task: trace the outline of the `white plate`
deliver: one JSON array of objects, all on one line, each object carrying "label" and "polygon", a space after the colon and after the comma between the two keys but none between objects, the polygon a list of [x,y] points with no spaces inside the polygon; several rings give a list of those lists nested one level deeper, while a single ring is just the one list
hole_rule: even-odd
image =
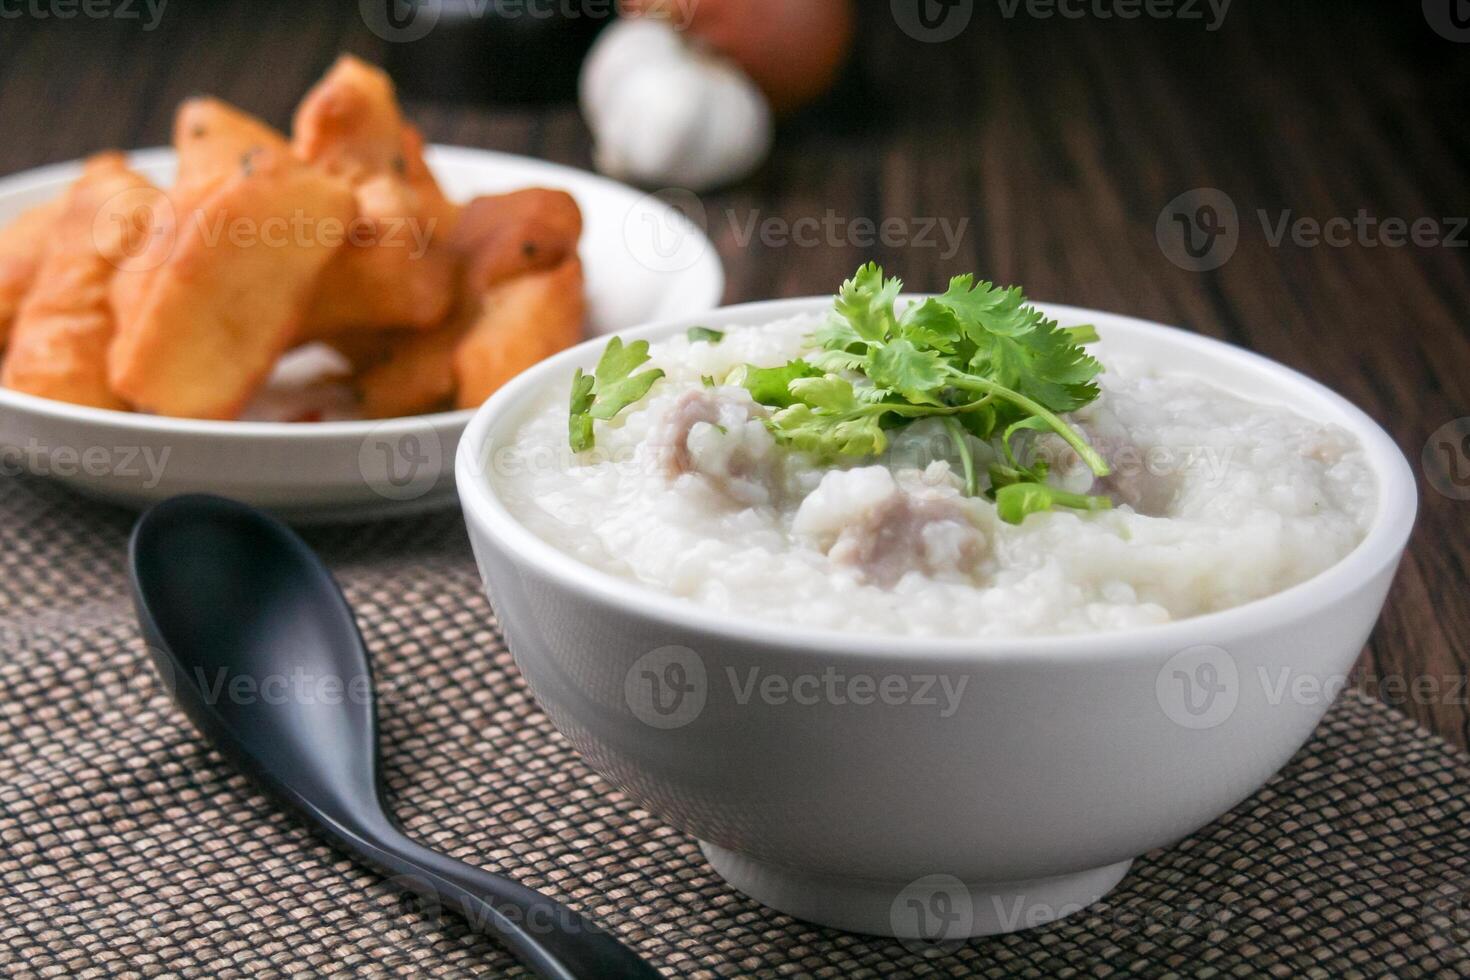
[{"label": "white plate", "polygon": [[[180,492],[213,492],[263,506],[292,521],[366,518],[454,505],[453,459],[470,410],[378,422],[350,421],[293,424],[180,420],[81,407],[0,389],[0,474],[28,471],[56,478],[82,492],[135,508]],[[593,174],[528,158],[467,148],[434,146],[426,158],[450,197],[457,200],[529,186],[562,187],[576,198],[585,218],[580,251],[585,267],[592,332],[606,333],[718,306],[725,278],[717,253],[700,230],[660,200]],[[0,179],[0,223],[7,223],[26,208],[57,197],[80,172],[81,164],[73,161]],[[175,154],[168,148],[137,151],[129,158],[138,171],[165,187],[174,180]]]}]

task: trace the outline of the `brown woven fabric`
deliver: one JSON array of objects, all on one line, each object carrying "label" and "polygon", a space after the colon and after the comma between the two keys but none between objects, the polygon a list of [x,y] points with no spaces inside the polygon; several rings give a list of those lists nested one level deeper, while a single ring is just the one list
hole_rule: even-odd
[{"label": "brown woven fabric", "polygon": [[[411,834],[468,861],[505,872],[596,916],[668,973],[679,976],[1443,976],[1470,976],[1470,761],[1379,703],[1349,694],[1334,708],[1312,742],[1263,791],[1188,841],[1144,858],[1105,902],[1051,927],[972,943],[928,960],[893,942],[810,926],[764,908],[721,883],[692,840],[628,801],[586,768],[530,699],[499,637],[455,514],[412,521],[320,530],[307,535],[337,570],[357,611],[388,697],[381,710],[386,771],[397,810]],[[472,934],[452,915],[394,895],[379,877],[333,851],[265,800],[201,742],[154,681],[137,640],[123,581],[124,542],[132,515],[85,502],[39,480],[0,481],[0,970],[19,976],[519,975],[522,971],[493,943]]]}]

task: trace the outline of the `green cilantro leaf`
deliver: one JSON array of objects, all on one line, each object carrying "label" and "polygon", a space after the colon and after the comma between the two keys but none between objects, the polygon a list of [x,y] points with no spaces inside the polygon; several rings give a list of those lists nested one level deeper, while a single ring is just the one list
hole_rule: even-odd
[{"label": "green cilantro leaf", "polygon": [[585,374],[579,367],[573,376],[570,406],[569,427],[570,445],[574,452],[581,452],[594,447],[593,421],[589,413],[594,401],[594,378]]},{"label": "green cilantro leaf", "polygon": [[975,346],[969,365],[1003,386],[1015,389],[1056,412],[1074,411],[1098,397],[1099,389],[1092,382],[1102,367],[1072,336],[1029,304],[1019,287],[1000,289],[987,282],[975,283],[970,275],[952,278],[949,289],[935,301],[953,312],[960,319],[967,339]]},{"label": "green cilantro leaf", "polygon": [[908,340],[900,338],[883,345],[874,352],[867,365],[866,372],[876,386],[897,393],[912,402],[926,404],[942,404],[939,396],[947,381],[944,360],[940,352],[920,349]]},{"label": "green cilantro leaf", "polygon": [[626,407],[641,399],[656,381],[665,375],[659,368],[633,375],[635,369],[649,360],[649,342],[643,339],[625,347],[619,337],[614,336],[609,342],[595,370],[595,400],[590,413],[595,419],[610,420]]},{"label": "green cilantro leaf", "polygon": [[849,381],[833,375],[797,379],[790,384],[791,395],[798,401],[774,414],[768,423],[775,434],[794,448],[821,457],[878,455],[886,449],[887,439],[881,425],[884,406],[860,399]]},{"label": "green cilantro leaf", "polygon": [[890,335],[895,325],[894,304],[902,288],[902,282],[896,278],[885,279],[881,268],[875,263],[869,262],[858,270],[853,279],[844,282],[836,299],[835,311],[862,341],[880,342]]},{"label": "green cilantro leaf", "polygon": [[822,372],[808,361],[797,359],[779,367],[763,368],[747,365],[733,373],[728,383],[743,385],[758,404],[778,408],[787,407],[797,402],[790,389],[791,383],[799,379],[820,376]]},{"label": "green cilantro leaf", "polygon": [[706,342],[712,345],[719,343],[725,336],[723,332],[704,326],[695,326],[689,328],[686,335],[690,342]]},{"label": "green cilantro leaf", "polygon": [[570,445],[575,452],[581,452],[594,447],[593,419],[609,421],[625,408],[644,397],[655,382],[665,375],[659,368],[633,375],[636,369],[649,360],[649,343],[643,339],[625,347],[619,337],[614,336],[609,342],[591,378],[579,369],[574,374],[570,402],[569,425]]}]

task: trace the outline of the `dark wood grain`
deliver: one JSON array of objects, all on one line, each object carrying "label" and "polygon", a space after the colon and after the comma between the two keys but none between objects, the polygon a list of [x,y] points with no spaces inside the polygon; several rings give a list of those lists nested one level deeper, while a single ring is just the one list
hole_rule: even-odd
[{"label": "dark wood grain", "polygon": [[[1460,246],[1271,245],[1256,213],[1414,219],[1470,216],[1470,129],[1464,125],[1470,50],[1431,31],[1419,4],[1277,3],[1237,0],[1217,31],[1197,21],[1065,19],[1004,16],[1002,4],[977,0],[971,25],[951,42],[926,44],[899,31],[885,2],[865,3],[857,66],[829,103],[784,124],[775,154],[761,174],[704,200],[706,224],[729,269],[728,301],[823,292],[870,256],[900,271],[915,289],[937,288],[956,270],[1024,283],[1034,297],[1140,315],[1236,342],[1302,370],[1348,396],[1383,424],[1420,470],[1423,511],[1388,607],[1358,668],[1361,682],[1453,742],[1470,743],[1465,677],[1470,666],[1470,504],[1435,491],[1418,461],[1432,432],[1470,412],[1470,249]],[[174,103],[193,92],[211,91],[284,126],[300,94],[341,49],[383,59],[386,47],[359,20],[356,3],[174,2],[154,32],[132,23],[23,17],[0,21],[0,173],[66,159],[106,146],[134,147],[166,143]],[[589,167],[592,146],[574,107],[465,107],[410,101],[409,110],[435,140],[534,154]],[[1240,214],[1240,247],[1224,267],[1201,274],[1171,264],[1154,237],[1159,212],[1177,194],[1197,187],[1217,187],[1234,201]],[[967,222],[956,246],[864,244],[839,233],[809,245],[744,240],[750,221],[793,222],[830,216],[843,222],[899,218],[911,237],[929,221]]]}]

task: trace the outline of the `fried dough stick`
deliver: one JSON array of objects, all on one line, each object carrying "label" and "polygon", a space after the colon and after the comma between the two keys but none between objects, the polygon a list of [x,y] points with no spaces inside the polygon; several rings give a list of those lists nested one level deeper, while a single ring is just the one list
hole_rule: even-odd
[{"label": "fried dough stick", "polygon": [[156,191],[146,179],[128,169],[121,154],[103,154],[89,160],[81,178],[68,190],[53,226],[33,284],[14,321],[10,345],[0,375],[0,384],[18,391],[75,404],[114,409],[128,407],[107,385],[106,352],[114,333],[114,322],[108,299],[108,288],[117,266],[137,247],[146,227],[137,203]]},{"label": "fried dough stick", "polygon": [[176,203],[194,204],[239,172],[248,157],[259,152],[286,154],[290,148],[284,135],[259,119],[219,99],[197,96],[183,102],[175,116],[173,143],[179,158],[178,174],[172,193]]},{"label": "fried dough stick", "polygon": [[384,176],[363,181],[356,190],[360,218],[353,228],[354,241],[349,241],[325,269],[305,317],[301,340],[325,339],[339,334],[395,327],[426,329],[442,324],[454,305],[458,263],[457,254],[436,239],[436,220],[421,218],[415,194],[396,177]]},{"label": "fried dough stick", "polygon": [[134,317],[120,324],[109,354],[109,378],[115,390],[142,410],[169,416],[221,419],[234,418],[267,376],[275,360],[295,339],[306,306],[322,270],[341,244],[328,230],[344,228],[355,217],[356,206],[350,189],[342,182],[276,151],[253,153],[247,166],[226,181],[201,204],[202,220],[181,226],[171,254],[157,271]]},{"label": "fried dough stick", "polygon": [[301,101],[292,123],[292,149],[299,158],[352,183],[401,168],[403,120],[391,79],[386,73],[350,55],[341,57]]},{"label": "fried dough stick", "polygon": [[531,188],[508,193],[476,198],[463,208],[450,243],[465,257],[465,282],[467,291],[478,292],[532,270],[553,268],[575,253],[582,229],[582,216],[576,201],[564,191],[539,188]]},{"label": "fried dough stick", "polygon": [[[463,209],[450,243],[463,259],[462,289],[466,296],[452,322],[419,338],[406,331],[341,335],[331,343],[356,366],[364,413],[373,418],[422,413],[447,402],[457,387],[454,361],[460,338],[476,326],[486,293],[529,272],[547,270],[572,263],[576,270],[575,293],[582,295],[581,269],[575,253],[582,226],[580,209],[570,195],[557,190],[530,189],[475,199]],[[475,365],[496,363],[496,357],[486,350],[491,342],[482,334],[473,355],[465,354],[466,377],[479,375]],[[538,349],[535,343],[520,347],[521,352]],[[580,338],[580,317],[574,341]]]},{"label": "fried dough stick", "polygon": [[360,344],[348,344],[344,354],[359,367],[353,384],[359,397],[359,410],[365,418],[390,418],[420,414],[450,408],[455,390],[453,360],[456,349],[477,315],[478,304],[470,303],[455,313],[449,322],[430,331],[392,331],[385,335],[350,335],[343,340],[356,341],[359,336],[372,343],[370,351]]},{"label": "fried dough stick", "polygon": [[293,149],[299,158],[353,183],[362,221],[354,230],[354,239],[328,266],[304,322],[302,340],[327,338],[340,333],[396,327],[428,328],[441,324],[453,306],[457,256],[438,242],[452,231],[458,209],[447,200],[423,160],[423,137],[403,121],[391,81],[384,72],[348,55],[340,60],[304,99],[293,122]]},{"label": "fried dough stick", "polygon": [[179,161],[176,182],[165,196],[161,196],[152,216],[146,249],[122,264],[111,286],[112,307],[119,323],[128,325],[135,319],[156,273],[176,244],[180,229],[203,219],[199,206],[212,193],[242,170],[251,155],[264,151],[280,155],[289,151],[285,137],[266,123],[216,98],[198,97],[184,101],[175,116],[173,142]]},{"label": "fried dough stick", "polygon": [[581,263],[574,255],[552,270],[529,273],[498,285],[485,294],[480,314],[453,354],[457,408],[477,407],[506,382],[525,369],[582,340],[586,310]]},{"label": "fried dough stick", "polygon": [[345,344],[344,354],[359,366],[356,383],[364,416],[374,419],[418,414],[447,407],[474,408],[515,374],[582,339],[586,310],[580,261],[573,256],[556,268],[522,275],[485,292],[482,297],[466,301],[449,324],[428,332],[393,334],[376,353],[366,344]]},{"label": "fried dough stick", "polygon": [[63,198],[29,209],[0,231],[0,349],[4,348],[11,325],[25,296],[29,292],[41,263],[51,231],[64,206]]}]

